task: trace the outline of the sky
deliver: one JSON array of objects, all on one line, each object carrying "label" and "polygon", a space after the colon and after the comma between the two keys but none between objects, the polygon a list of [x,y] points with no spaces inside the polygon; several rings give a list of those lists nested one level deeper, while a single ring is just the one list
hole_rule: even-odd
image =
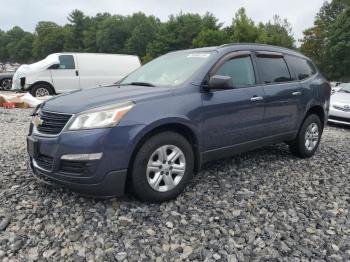
[{"label": "sky", "polygon": [[0,29],[7,31],[17,24],[26,31],[33,32],[38,21],[52,21],[58,24],[63,25],[67,23],[67,16],[72,10],[77,9],[81,10],[87,15],[94,15],[99,12],[108,12],[112,14],[129,15],[135,12],[141,11],[149,15],[153,15],[161,19],[161,21],[166,21],[170,14],[176,14],[182,11],[184,13],[195,13],[204,14],[209,11],[215,15],[226,26],[230,25],[236,11],[241,7],[245,8],[248,16],[252,18],[256,23],[269,21],[276,14],[283,18],[287,18],[292,25],[294,36],[296,40],[301,39],[303,30],[313,25],[314,17],[324,2],[326,0],[236,0],[131,0],[0,0],[1,9],[4,11],[0,17]]}]

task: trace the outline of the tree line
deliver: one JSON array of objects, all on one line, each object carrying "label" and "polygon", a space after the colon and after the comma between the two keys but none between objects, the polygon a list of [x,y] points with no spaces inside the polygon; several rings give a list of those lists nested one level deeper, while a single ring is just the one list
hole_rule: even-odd
[{"label": "tree line", "polygon": [[0,61],[8,61],[26,63],[41,59],[52,53],[66,51],[136,54],[145,62],[170,51],[182,49],[218,45],[230,42],[255,42],[278,45],[293,48],[295,44],[291,27],[288,21],[275,16],[267,23],[256,23],[246,15],[245,9],[241,7],[235,15],[231,25],[224,27],[214,15],[210,13],[203,15],[184,13],[169,16],[168,21],[162,22],[154,16],[148,16],[140,12],[129,16],[113,15],[106,13],[100,13],[95,16],[87,16],[81,11],[75,10],[68,15],[68,23],[63,26],[47,21],[42,21],[37,24],[34,33],[26,32],[17,26],[6,32],[0,30]]},{"label": "tree line", "polygon": [[[67,18],[67,24],[62,26],[50,21],[39,21],[34,32],[26,32],[17,25],[7,32],[0,30],[0,61],[4,62],[8,61],[26,63],[37,61],[52,53],[65,51],[73,52],[121,53],[138,55],[143,62],[147,62],[160,55],[174,50],[219,45],[231,42],[245,42],[262,43],[281,46],[296,49],[296,41],[293,36],[291,24],[286,20],[276,15],[267,23],[257,23],[247,16],[244,8],[240,8],[234,16],[230,25],[224,26],[211,12],[203,15],[188,13],[182,13],[170,16],[168,20],[163,22],[155,16],[148,16],[141,12],[127,16],[99,13],[94,16],[88,16],[79,10],[72,11]],[[329,79],[350,79],[350,0],[334,0],[330,2],[325,2],[315,18],[314,25],[305,31],[301,43],[300,51],[312,58]]]},{"label": "tree line", "polygon": [[325,2],[316,16],[314,23],[312,27],[304,31],[304,35],[300,49],[301,52],[313,59],[324,74],[330,79],[335,80],[350,81],[350,0],[334,0],[331,2]]}]

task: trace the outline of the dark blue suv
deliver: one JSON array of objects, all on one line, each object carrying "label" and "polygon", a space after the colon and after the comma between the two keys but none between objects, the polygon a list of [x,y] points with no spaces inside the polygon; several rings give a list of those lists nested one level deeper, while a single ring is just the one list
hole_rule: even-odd
[{"label": "dark blue suv", "polygon": [[84,194],[100,197],[121,196],[128,187],[139,199],[155,202],[172,199],[182,192],[194,173],[205,162],[274,143],[287,142],[293,153],[303,158],[312,156],[317,148],[327,119],[331,89],[328,83],[309,59],[298,52],[278,47],[253,44],[230,44],[221,46],[173,52],[157,58],[132,73],[116,84],[58,96],[39,106],[34,112],[27,142],[31,165],[35,175],[39,178],[60,184]]}]

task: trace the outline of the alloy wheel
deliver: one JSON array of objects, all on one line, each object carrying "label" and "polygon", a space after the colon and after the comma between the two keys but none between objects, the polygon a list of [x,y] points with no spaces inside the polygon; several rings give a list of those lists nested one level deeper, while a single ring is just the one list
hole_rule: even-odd
[{"label": "alloy wheel", "polygon": [[185,155],[179,147],[172,145],[164,145],[155,150],[152,154],[148,162],[146,172],[148,184],[156,191],[161,192],[165,192],[169,191],[173,189],[179,184],[183,177],[185,173],[186,167],[186,162]]},{"label": "alloy wheel", "polygon": [[317,146],[319,139],[319,131],[318,127],[316,123],[311,123],[307,128],[305,134],[305,146],[307,150],[311,151]]},{"label": "alloy wheel", "polygon": [[38,88],[35,92],[36,97],[42,97],[50,95],[48,90],[45,88],[42,87]]}]

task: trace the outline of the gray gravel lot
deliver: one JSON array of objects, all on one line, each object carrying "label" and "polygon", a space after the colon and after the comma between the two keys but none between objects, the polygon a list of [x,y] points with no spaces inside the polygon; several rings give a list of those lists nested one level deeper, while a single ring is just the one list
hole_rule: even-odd
[{"label": "gray gravel lot", "polygon": [[209,164],[196,176],[181,196],[174,201],[161,204],[149,204],[141,203],[130,196],[102,201],[82,197],[67,190],[43,185],[30,176],[26,166],[26,146],[25,141],[30,110],[17,109],[7,110],[0,108],[0,261],[26,261],[30,260],[53,261],[172,261],[176,260],[237,261],[269,260],[288,261],[305,261],[314,260],[341,261],[350,260],[350,157],[350,130],[339,127],[326,127],[318,153],[311,159],[301,160],[291,155],[285,144],[268,147]]}]

